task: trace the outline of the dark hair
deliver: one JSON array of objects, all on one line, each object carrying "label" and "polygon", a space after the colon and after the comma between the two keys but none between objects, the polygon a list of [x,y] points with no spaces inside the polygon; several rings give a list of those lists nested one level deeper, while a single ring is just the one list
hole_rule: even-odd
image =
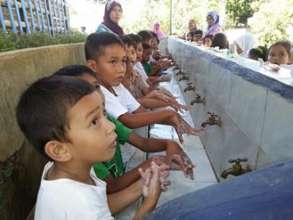
[{"label": "dark hair", "polygon": [[86,60],[92,59],[95,60],[103,53],[103,49],[108,46],[115,44],[117,44],[123,47],[124,47],[124,45],[120,38],[116,35],[111,33],[106,32],[102,32],[100,33],[93,33],[88,36],[86,40],[85,47],[85,54]]},{"label": "dark hair", "polygon": [[127,47],[133,46],[136,50],[137,45],[135,41],[131,39],[128,35],[125,35],[121,37],[122,42],[123,40],[124,45],[129,46]]},{"label": "dark hair", "polygon": [[195,35],[199,34],[197,35],[203,35],[203,31],[201,30],[197,30],[192,33]]},{"label": "dark hair", "polygon": [[149,41],[149,40],[153,38],[153,36],[150,31],[146,30],[141,30],[143,31],[138,32],[138,35],[142,38],[143,42]]},{"label": "dark hair", "polygon": [[96,74],[93,70],[88,67],[84,65],[68,65],[56,71],[53,75],[56,76],[66,76],[79,77],[85,75],[83,74],[88,74],[96,78]]},{"label": "dark hair", "polygon": [[206,35],[203,40],[210,38],[212,41],[213,39],[213,35]]},{"label": "dark hair", "polygon": [[292,46],[290,42],[291,41],[279,41],[271,45],[268,51],[268,55],[269,53],[273,47],[278,46],[282,46],[284,49],[285,47],[285,49],[289,56],[290,59],[291,55],[291,46]]},{"label": "dark hair", "polygon": [[143,41],[142,37],[136,34],[128,34],[127,36],[131,39],[137,44],[144,42]]},{"label": "dark hair", "polygon": [[33,83],[21,96],[16,109],[16,115],[18,124],[24,134],[31,144],[39,150],[42,154],[46,155],[44,149],[45,144],[52,140],[56,140],[66,142],[70,141],[67,136],[67,132],[70,128],[68,115],[68,111],[83,97],[95,91],[95,87],[83,80],[73,77],[52,76],[43,78]]},{"label": "dark hair", "polygon": [[159,45],[160,41],[156,33],[152,31],[150,31],[151,35],[152,33],[153,39],[154,37]]},{"label": "dark hair", "polygon": [[143,50],[146,50],[151,49],[151,46],[145,43],[143,43],[142,46],[143,46]]},{"label": "dark hair", "polygon": [[257,59],[260,58],[264,60],[262,61],[267,61],[267,48],[264,46],[258,46],[257,48],[253,48],[250,50],[249,50],[248,54],[250,58],[254,58],[253,57]]},{"label": "dark hair", "polygon": [[214,36],[212,44],[211,48],[212,47],[219,47],[221,49],[228,49],[229,47],[229,43],[225,34],[223,33],[218,33]]}]

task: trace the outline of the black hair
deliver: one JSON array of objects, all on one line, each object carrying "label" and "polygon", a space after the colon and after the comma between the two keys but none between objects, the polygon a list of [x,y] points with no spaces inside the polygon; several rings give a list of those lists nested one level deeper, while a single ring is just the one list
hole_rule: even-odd
[{"label": "black hair", "polygon": [[88,74],[96,78],[96,73],[90,68],[84,65],[68,65],[56,71],[53,75],[56,76],[65,76],[80,77],[84,75],[84,74]]},{"label": "black hair", "polygon": [[152,33],[153,39],[154,37],[159,45],[160,41],[156,33],[152,31],[150,31],[151,35]]},{"label": "black hair", "polygon": [[133,46],[136,50],[137,46],[137,45],[135,41],[127,35],[125,35],[121,37],[122,42],[123,40],[124,45],[129,46],[127,47]]},{"label": "black hair", "polygon": [[219,47],[221,49],[229,49],[229,43],[225,34],[223,33],[218,33],[214,36],[212,44],[211,48],[212,47]]},{"label": "black hair", "polygon": [[211,38],[209,39],[213,40],[213,35],[206,35],[204,38],[204,40],[208,38]]},{"label": "black hair", "polygon": [[203,35],[203,31],[201,30],[195,30],[197,31],[193,31],[193,35],[201,35],[202,36]]},{"label": "black hair", "polygon": [[104,32],[100,32],[102,33],[93,33],[88,36],[86,40],[85,47],[85,54],[86,60],[91,60],[89,59],[95,60],[103,53],[103,49],[108,46],[110,45],[117,44],[123,47],[124,47],[124,45],[120,38],[116,35],[112,33]]},{"label": "black hair", "polygon": [[281,46],[285,49],[289,56],[290,59],[291,57],[291,49],[292,45],[291,45],[290,41],[279,41],[271,45],[268,51],[268,55],[269,53],[273,47],[277,46]]},{"label": "black hair", "polygon": [[267,51],[268,49],[264,46],[258,46],[257,48],[253,48],[249,50],[248,54],[249,58],[258,60],[258,58],[260,58],[264,60],[262,61],[267,61]]},{"label": "black hair", "polygon": [[16,109],[16,115],[18,124],[25,136],[32,145],[43,154],[46,156],[44,149],[47,142],[54,140],[65,142],[70,142],[67,132],[70,128],[68,113],[71,108],[83,97],[90,94],[95,91],[95,87],[83,80],[74,77],[58,76],[53,76],[40,79],[35,82],[27,89],[24,92],[21,96]]},{"label": "black hair", "polygon": [[143,41],[142,37],[136,34],[128,34],[127,36],[133,40],[136,44],[143,43]]},{"label": "black hair", "polygon": [[145,43],[142,44],[144,50],[151,49],[151,46]]},{"label": "black hair", "polygon": [[146,30],[141,30],[143,31],[138,32],[138,35],[143,39],[143,43],[144,42],[148,41],[153,38],[153,36],[150,31]]}]

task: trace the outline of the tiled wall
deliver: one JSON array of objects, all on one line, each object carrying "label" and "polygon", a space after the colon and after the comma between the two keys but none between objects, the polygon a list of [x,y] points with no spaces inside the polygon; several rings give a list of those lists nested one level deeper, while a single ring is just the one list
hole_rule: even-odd
[{"label": "tiled wall", "polygon": [[[161,50],[165,51],[164,47],[168,47],[168,50],[172,55],[178,65],[189,79],[178,82],[183,92],[189,83],[196,87],[196,92],[190,91],[185,93],[186,104],[194,99],[196,93],[206,98],[206,104],[193,104],[191,112],[194,123],[198,126],[207,119],[207,112],[212,112],[220,116],[223,123],[222,127],[214,126],[208,127],[201,140],[207,151],[216,172],[219,178],[223,170],[232,166],[228,162],[229,159],[243,158],[248,158],[248,163],[253,169],[262,167],[275,161],[293,159],[293,106],[291,96],[292,88],[257,72],[254,72],[250,69],[243,67],[232,61],[200,48],[194,46],[189,43],[174,38],[170,38],[161,44]],[[181,78],[183,76],[178,76],[177,80]]]}]

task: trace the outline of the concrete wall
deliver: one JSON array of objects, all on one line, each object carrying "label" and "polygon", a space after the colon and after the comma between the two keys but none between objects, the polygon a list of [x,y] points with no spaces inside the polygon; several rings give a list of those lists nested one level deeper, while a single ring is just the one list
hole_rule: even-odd
[{"label": "concrete wall", "polygon": [[204,135],[200,139],[205,147],[214,168],[219,178],[223,170],[232,166],[228,162],[229,159],[243,158],[248,158],[249,165],[254,169],[262,167],[275,161],[288,160],[293,159],[293,115],[293,87],[289,85],[282,83],[283,79],[275,80],[276,76],[272,78],[261,73],[242,66],[236,62],[236,58],[231,59],[221,54],[195,47],[189,43],[169,37],[168,43],[162,44],[168,46],[169,51],[175,59],[189,80],[179,82],[181,89],[186,88],[188,83],[192,83],[196,90],[195,92],[191,91],[185,93],[186,102],[189,103],[194,99],[196,94],[206,98],[206,104],[194,104],[191,111],[196,126],[200,126],[202,122],[208,118],[207,112],[212,112],[220,116],[223,123],[223,127],[213,126],[208,128]]},{"label": "concrete wall", "polygon": [[[0,54],[0,97],[1,95],[0,104],[0,167],[1,171],[6,170],[11,171],[11,174],[4,178],[4,183],[0,183],[0,219],[6,220],[19,219],[24,219],[35,202],[35,198],[42,168],[45,161],[25,140],[17,125],[15,117],[15,108],[21,93],[30,84],[37,79],[51,74],[59,68],[71,64],[84,64],[84,57],[83,44],[74,44],[70,45],[62,45],[15,51]],[[7,164],[12,165],[8,170]]]}]

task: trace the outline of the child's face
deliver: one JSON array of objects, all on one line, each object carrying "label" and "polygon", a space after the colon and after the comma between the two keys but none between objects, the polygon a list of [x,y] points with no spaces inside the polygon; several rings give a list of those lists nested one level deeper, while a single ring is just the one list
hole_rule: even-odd
[{"label": "child's face", "polygon": [[126,46],[126,52],[127,58],[128,58],[130,62],[135,63],[137,59],[136,50],[134,47],[135,46]]},{"label": "child's face", "polygon": [[143,53],[143,48],[142,43],[138,43],[137,46],[136,52],[137,56],[137,62],[141,62]]},{"label": "child's face", "polygon": [[120,23],[119,22],[122,16],[122,11],[121,7],[117,6],[115,6],[111,11],[109,15],[111,20],[116,23]]},{"label": "child's face", "polygon": [[195,42],[199,42],[202,38],[202,35],[200,34],[195,34],[193,37],[193,41]]},{"label": "child's face", "polygon": [[103,53],[97,58],[96,63],[96,71],[100,78],[111,86],[118,86],[122,81],[124,77],[126,70],[126,63],[127,59],[125,50],[121,45],[117,44],[113,44],[106,47],[104,49]]},{"label": "child's face", "polygon": [[275,45],[277,46],[274,46],[270,49],[268,57],[268,61],[271,63],[280,65],[283,64],[288,64],[290,63],[290,59],[289,55],[284,47],[280,45]]},{"label": "child's face", "polygon": [[186,38],[187,41],[191,41],[192,39],[192,35],[190,34],[188,34]]},{"label": "child's face", "polygon": [[147,49],[143,51],[142,60],[142,62],[148,62],[150,59],[150,57],[152,53],[152,49]]},{"label": "child's face", "polygon": [[207,47],[211,47],[212,46],[212,42],[211,38],[205,38],[204,43],[205,46]]},{"label": "child's face", "polygon": [[158,43],[156,39],[157,38],[152,38],[151,41],[150,45],[152,49],[158,49]]},{"label": "child's face", "polygon": [[68,147],[72,156],[72,160],[81,161],[83,164],[90,165],[96,162],[102,162],[110,160],[114,155],[116,147],[116,140],[117,136],[115,133],[115,128],[114,124],[107,120],[104,113],[103,100],[101,94],[97,91],[85,96],[78,101],[69,111],[68,115],[70,127],[68,131],[68,136],[71,143],[67,143]]}]

